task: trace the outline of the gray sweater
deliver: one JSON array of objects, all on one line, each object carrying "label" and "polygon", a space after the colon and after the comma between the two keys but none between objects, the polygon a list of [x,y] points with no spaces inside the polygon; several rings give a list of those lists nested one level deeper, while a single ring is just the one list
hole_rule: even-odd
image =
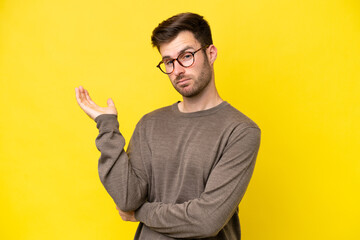
[{"label": "gray sweater", "polygon": [[232,239],[240,239],[240,225],[238,215],[238,206],[244,194],[249,182],[253,171],[260,142],[260,130],[254,122],[226,102],[222,102],[219,106],[207,110],[190,113],[183,113],[178,110],[177,104],[156,110],[144,116],[137,125],[130,142],[127,152],[124,151],[125,140],[119,131],[119,126],[116,115],[100,115],[96,119],[99,134],[96,140],[96,145],[101,153],[99,161],[99,174],[102,183],[119,208],[126,212],[134,210],[136,219],[140,221],[135,239],[168,239],[181,238]]}]

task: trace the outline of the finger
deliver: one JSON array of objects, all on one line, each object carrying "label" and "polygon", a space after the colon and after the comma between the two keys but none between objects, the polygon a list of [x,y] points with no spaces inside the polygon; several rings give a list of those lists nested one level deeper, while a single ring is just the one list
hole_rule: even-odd
[{"label": "finger", "polygon": [[86,95],[88,94],[86,88],[85,90],[82,86],[78,87],[80,88],[80,98],[82,103],[86,105],[90,105],[91,104],[88,100],[88,99]]},{"label": "finger", "polygon": [[79,88],[75,88],[75,92],[76,98],[77,101],[80,106],[82,105],[81,98],[81,92]]},{"label": "finger", "polygon": [[79,98],[79,90],[76,86],[75,91],[75,96],[78,101]]},{"label": "finger", "polygon": [[79,86],[79,97],[82,102],[84,98],[84,88],[81,86]]},{"label": "finger", "polygon": [[85,88],[85,96],[87,101],[92,104],[95,104],[92,100],[87,90]]},{"label": "finger", "polygon": [[84,100],[88,106],[94,109],[98,109],[97,110],[101,111],[102,108],[92,101],[92,100],[87,90],[85,88],[84,91],[84,98],[85,98]]},{"label": "finger", "polygon": [[115,105],[112,99],[110,97],[107,101],[108,108],[109,107],[115,107]]}]

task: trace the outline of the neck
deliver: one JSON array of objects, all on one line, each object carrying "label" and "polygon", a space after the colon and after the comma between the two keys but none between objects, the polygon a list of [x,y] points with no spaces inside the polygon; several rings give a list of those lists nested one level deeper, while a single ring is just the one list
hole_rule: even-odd
[{"label": "neck", "polygon": [[223,101],[219,95],[215,86],[214,81],[212,81],[207,88],[197,95],[192,97],[183,97],[183,102],[178,103],[179,111],[182,112],[187,113],[200,111],[209,109],[214,107],[218,105]]}]

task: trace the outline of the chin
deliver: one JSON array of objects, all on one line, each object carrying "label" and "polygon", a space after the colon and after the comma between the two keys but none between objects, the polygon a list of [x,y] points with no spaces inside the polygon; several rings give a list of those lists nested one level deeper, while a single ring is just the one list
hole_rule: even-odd
[{"label": "chin", "polygon": [[193,91],[192,89],[189,91],[177,91],[184,97],[185,97],[189,98],[194,97],[200,94],[200,92],[198,91]]}]

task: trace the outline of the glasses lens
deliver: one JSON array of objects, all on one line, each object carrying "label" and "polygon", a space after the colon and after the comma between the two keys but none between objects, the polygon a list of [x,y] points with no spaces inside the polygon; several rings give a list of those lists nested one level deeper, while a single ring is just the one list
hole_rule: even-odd
[{"label": "glasses lens", "polygon": [[182,63],[181,64],[185,67],[188,67],[192,65],[194,61],[194,58],[192,53],[188,52],[183,52],[185,53],[180,54],[178,58],[178,61]]},{"label": "glasses lens", "polygon": [[171,73],[173,70],[173,61],[171,60],[164,60],[164,62],[162,62],[159,66],[162,72],[163,71],[165,73]]}]

